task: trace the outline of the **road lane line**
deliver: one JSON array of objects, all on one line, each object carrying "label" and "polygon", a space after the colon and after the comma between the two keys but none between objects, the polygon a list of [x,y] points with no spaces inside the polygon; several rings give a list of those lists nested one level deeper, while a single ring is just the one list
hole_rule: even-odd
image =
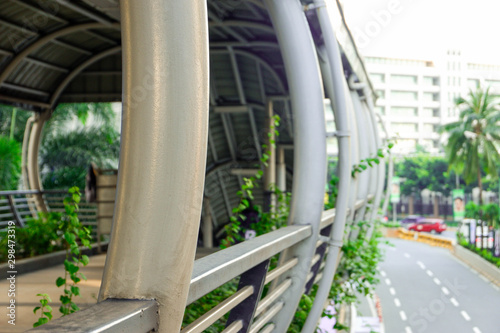
[{"label": "road lane line", "polygon": [[404,321],[408,320],[407,319],[406,315],[404,311],[400,311],[400,313],[399,313],[402,320]]},{"label": "road lane line", "polygon": [[406,258],[410,258],[410,255],[408,253],[404,253],[404,255]]},{"label": "road lane line", "polygon": [[433,276],[433,272],[429,270],[427,270],[426,272],[431,278]]},{"label": "road lane line", "polygon": [[484,281],[488,283],[489,283],[489,280],[485,277],[483,275],[479,274],[479,277]]},{"label": "road lane line", "polygon": [[417,263],[420,267],[421,269],[425,269],[425,265],[420,261],[417,261]]},{"label": "road lane line", "polygon": [[437,285],[441,285],[441,281],[437,278],[434,278],[433,280]]},{"label": "road lane line", "polygon": [[412,331],[410,327],[406,326],[405,329],[405,333],[412,333]]},{"label": "road lane line", "polygon": [[481,332],[477,327],[473,327],[473,329],[474,333],[481,333]]},{"label": "road lane line", "polygon": [[394,302],[396,306],[396,307],[400,307],[401,305],[401,304],[398,298],[396,298],[395,297]]},{"label": "road lane line", "polygon": [[381,276],[386,277],[386,275],[385,271],[380,271]]},{"label": "road lane line", "polygon": [[452,298],[454,297],[450,298],[450,302],[455,306],[458,307],[459,305],[458,301],[454,298]]},{"label": "road lane line", "polygon": [[391,295],[395,295],[396,293],[395,289],[391,287],[389,290],[389,291]]},{"label": "road lane line", "polygon": [[386,278],[385,281],[385,282],[389,287],[391,284],[391,283],[390,279]]},{"label": "road lane line", "polygon": [[442,287],[442,290],[445,295],[449,295],[450,292],[449,291],[446,287]]},{"label": "road lane line", "polygon": [[466,321],[470,321],[471,319],[469,315],[468,315],[466,311],[461,311],[462,316],[463,316]]}]

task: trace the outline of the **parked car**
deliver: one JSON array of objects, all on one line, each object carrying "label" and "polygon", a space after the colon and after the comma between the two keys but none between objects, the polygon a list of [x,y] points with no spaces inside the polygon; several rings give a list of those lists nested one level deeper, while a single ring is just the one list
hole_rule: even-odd
[{"label": "parked car", "polygon": [[421,231],[435,233],[439,233],[439,234],[446,230],[446,226],[443,221],[442,219],[441,219],[424,218],[413,224],[409,226],[408,230],[411,230],[421,232]]},{"label": "parked car", "polygon": [[402,220],[401,219],[401,224],[403,225],[407,225],[411,224],[416,223],[424,219],[425,219],[425,217],[417,215],[410,215],[408,216]]}]

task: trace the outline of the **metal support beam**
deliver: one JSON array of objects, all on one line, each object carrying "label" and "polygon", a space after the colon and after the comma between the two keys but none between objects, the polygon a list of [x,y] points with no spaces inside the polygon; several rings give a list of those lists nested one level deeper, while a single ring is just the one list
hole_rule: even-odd
[{"label": "metal support beam", "polygon": [[[335,216],[328,242],[329,251],[322,274],[323,276],[319,284],[315,300],[301,332],[307,333],[314,332],[328,296],[337,266],[339,255],[343,242],[347,211],[349,202],[349,193],[351,186],[351,145],[350,136],[345,135],[337,138],[339,154],[338,168],[339,174],[338,196],[336,202]],[[340,51],[326,3],[320,0],[315,1],[318,18],[325,43],[324,48],[326,55],[326,64],[324,74],[327,91],[332,103],[335,116],[336,130],[340,132],[349,133],[351,128],[349,123],[348,112],[349,101]]]},{"label": "metal support beam", "polygon": [[[40,177],[38,160],[38,156],[42,133],[43,128],[46,122],[51,116],[51,110],[47,110],[42,113],[37,114],[32,117],[34,117],[32,122],[31,129],[27,146],[27,173],[30,190],[42,190],[42,186]],[[36,208],[38,212],[47,212],[48,210],[42,195],[36,193],[33,197]]]},{"label": "metal support beam", "polygon": [[296,0],[264,0],[276,32],[285,66],[294,117],[294,175],[289,224],[298,225],[309,224],[312,228],[312,236],[283,253],[280,259],[282,263],[293,257],[298,257],[299,263],[280,279],[292,278],[292,286],[284,292],[281,298],[284,302],[282,310],[277,313],[273,320],[276,326],[275,332],[286,332],[295,312],[296,308],[304,289],[319,235],[319,225],[323,208],[323,203],[326,173],[326,140],[322,84],[313,40],[300,1]]},{"label": "metal support beam", "polygon": [[209,90],[208,65],[208,26],[205,1],[195,0],[153,0],[145,2],[141,0],[122,0],[119,5],[121,9],[124,87],[122,141],[115,212],[111,238],[99,297],[100,301],[110,298],[141,299],[156,299],[159,304],[159,332],[176,332],[180,330],[188,293],[195,254],[203,197],[207,141]]},{"label": "metal support beam", "polygon": [[278,147],[277,162],[276,173],[277,189],[281,191],[281,192],[285,192],[286,190],[286,169],[285,156],[285,152],[283,147]]},{"label": "metal support beam", "polygon": [[268,155],[267,165],[264,170],[264,190],[266,193],[266,198],[265,202],[267,205],[266,209],[267,207],[274,211],[276,206],[276,196],[272,187],[276,185],[276,136],[274,126],[274,120],[273,101],[269,100],[267,104],[265,120],[265,143],[267,147],[265,151]]},{"label": "metal support beam", "polygon": [[211,210],[210,203],[210,199],[207,197],[205,197],[204,202],[203,226],[203,246],[206,248],[213,248],[213,228]]}]

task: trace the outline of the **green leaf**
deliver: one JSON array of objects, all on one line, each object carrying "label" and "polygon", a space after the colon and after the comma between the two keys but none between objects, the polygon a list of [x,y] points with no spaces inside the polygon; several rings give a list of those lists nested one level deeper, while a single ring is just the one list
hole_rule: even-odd
[{"label": "green leaf", "polygon": [[86,255],[82,255],[80,261],[84,267],[85,266],[88,265],[89,261],[89,257]]},{"label": "green leaf", "polygon": [[47,320],[51,320],[52,318],[53,317],[51,312],[44,312],[45,316],[49,319]]},{"label": "green leaf", "polygon": [[42,308],[39,306],[38,306],[33,309],[33,313],[36,314],[36,310],[37,311]]}]

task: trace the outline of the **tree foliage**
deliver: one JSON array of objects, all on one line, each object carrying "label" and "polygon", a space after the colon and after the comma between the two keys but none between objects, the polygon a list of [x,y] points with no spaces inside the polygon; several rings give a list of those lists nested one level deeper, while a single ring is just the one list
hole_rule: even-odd
[{"label": "tree foliage", "polygon": [[13,190],[17,189],[17,187],[21,173],[21,149],[20,145],[17,141],[9,139],[8,137],[0,135],[0,190]]},{"label": "tree foliage", "polygon": [[500,154],[497,148],[498,143],[500,140],[500,127],[497,125],[500,120],[500,111],[498,107],[500,101],[497,95],[491,94],[489,88],[483,89],[479,87],[474,91],[471,90],[466,98],[459,97],[456,101],[456,105],[461,111],[459,115],[459,120],[448,124],[444,125],[441,130],[449,135],[445,148],[446,155],[448,159],[450,168],[463,175],[464,180],[469,183],[477,179],[481,199],[482,187],[482,169],[488,175],[495,179],[498,176],[497,167],[500,162]]}]

